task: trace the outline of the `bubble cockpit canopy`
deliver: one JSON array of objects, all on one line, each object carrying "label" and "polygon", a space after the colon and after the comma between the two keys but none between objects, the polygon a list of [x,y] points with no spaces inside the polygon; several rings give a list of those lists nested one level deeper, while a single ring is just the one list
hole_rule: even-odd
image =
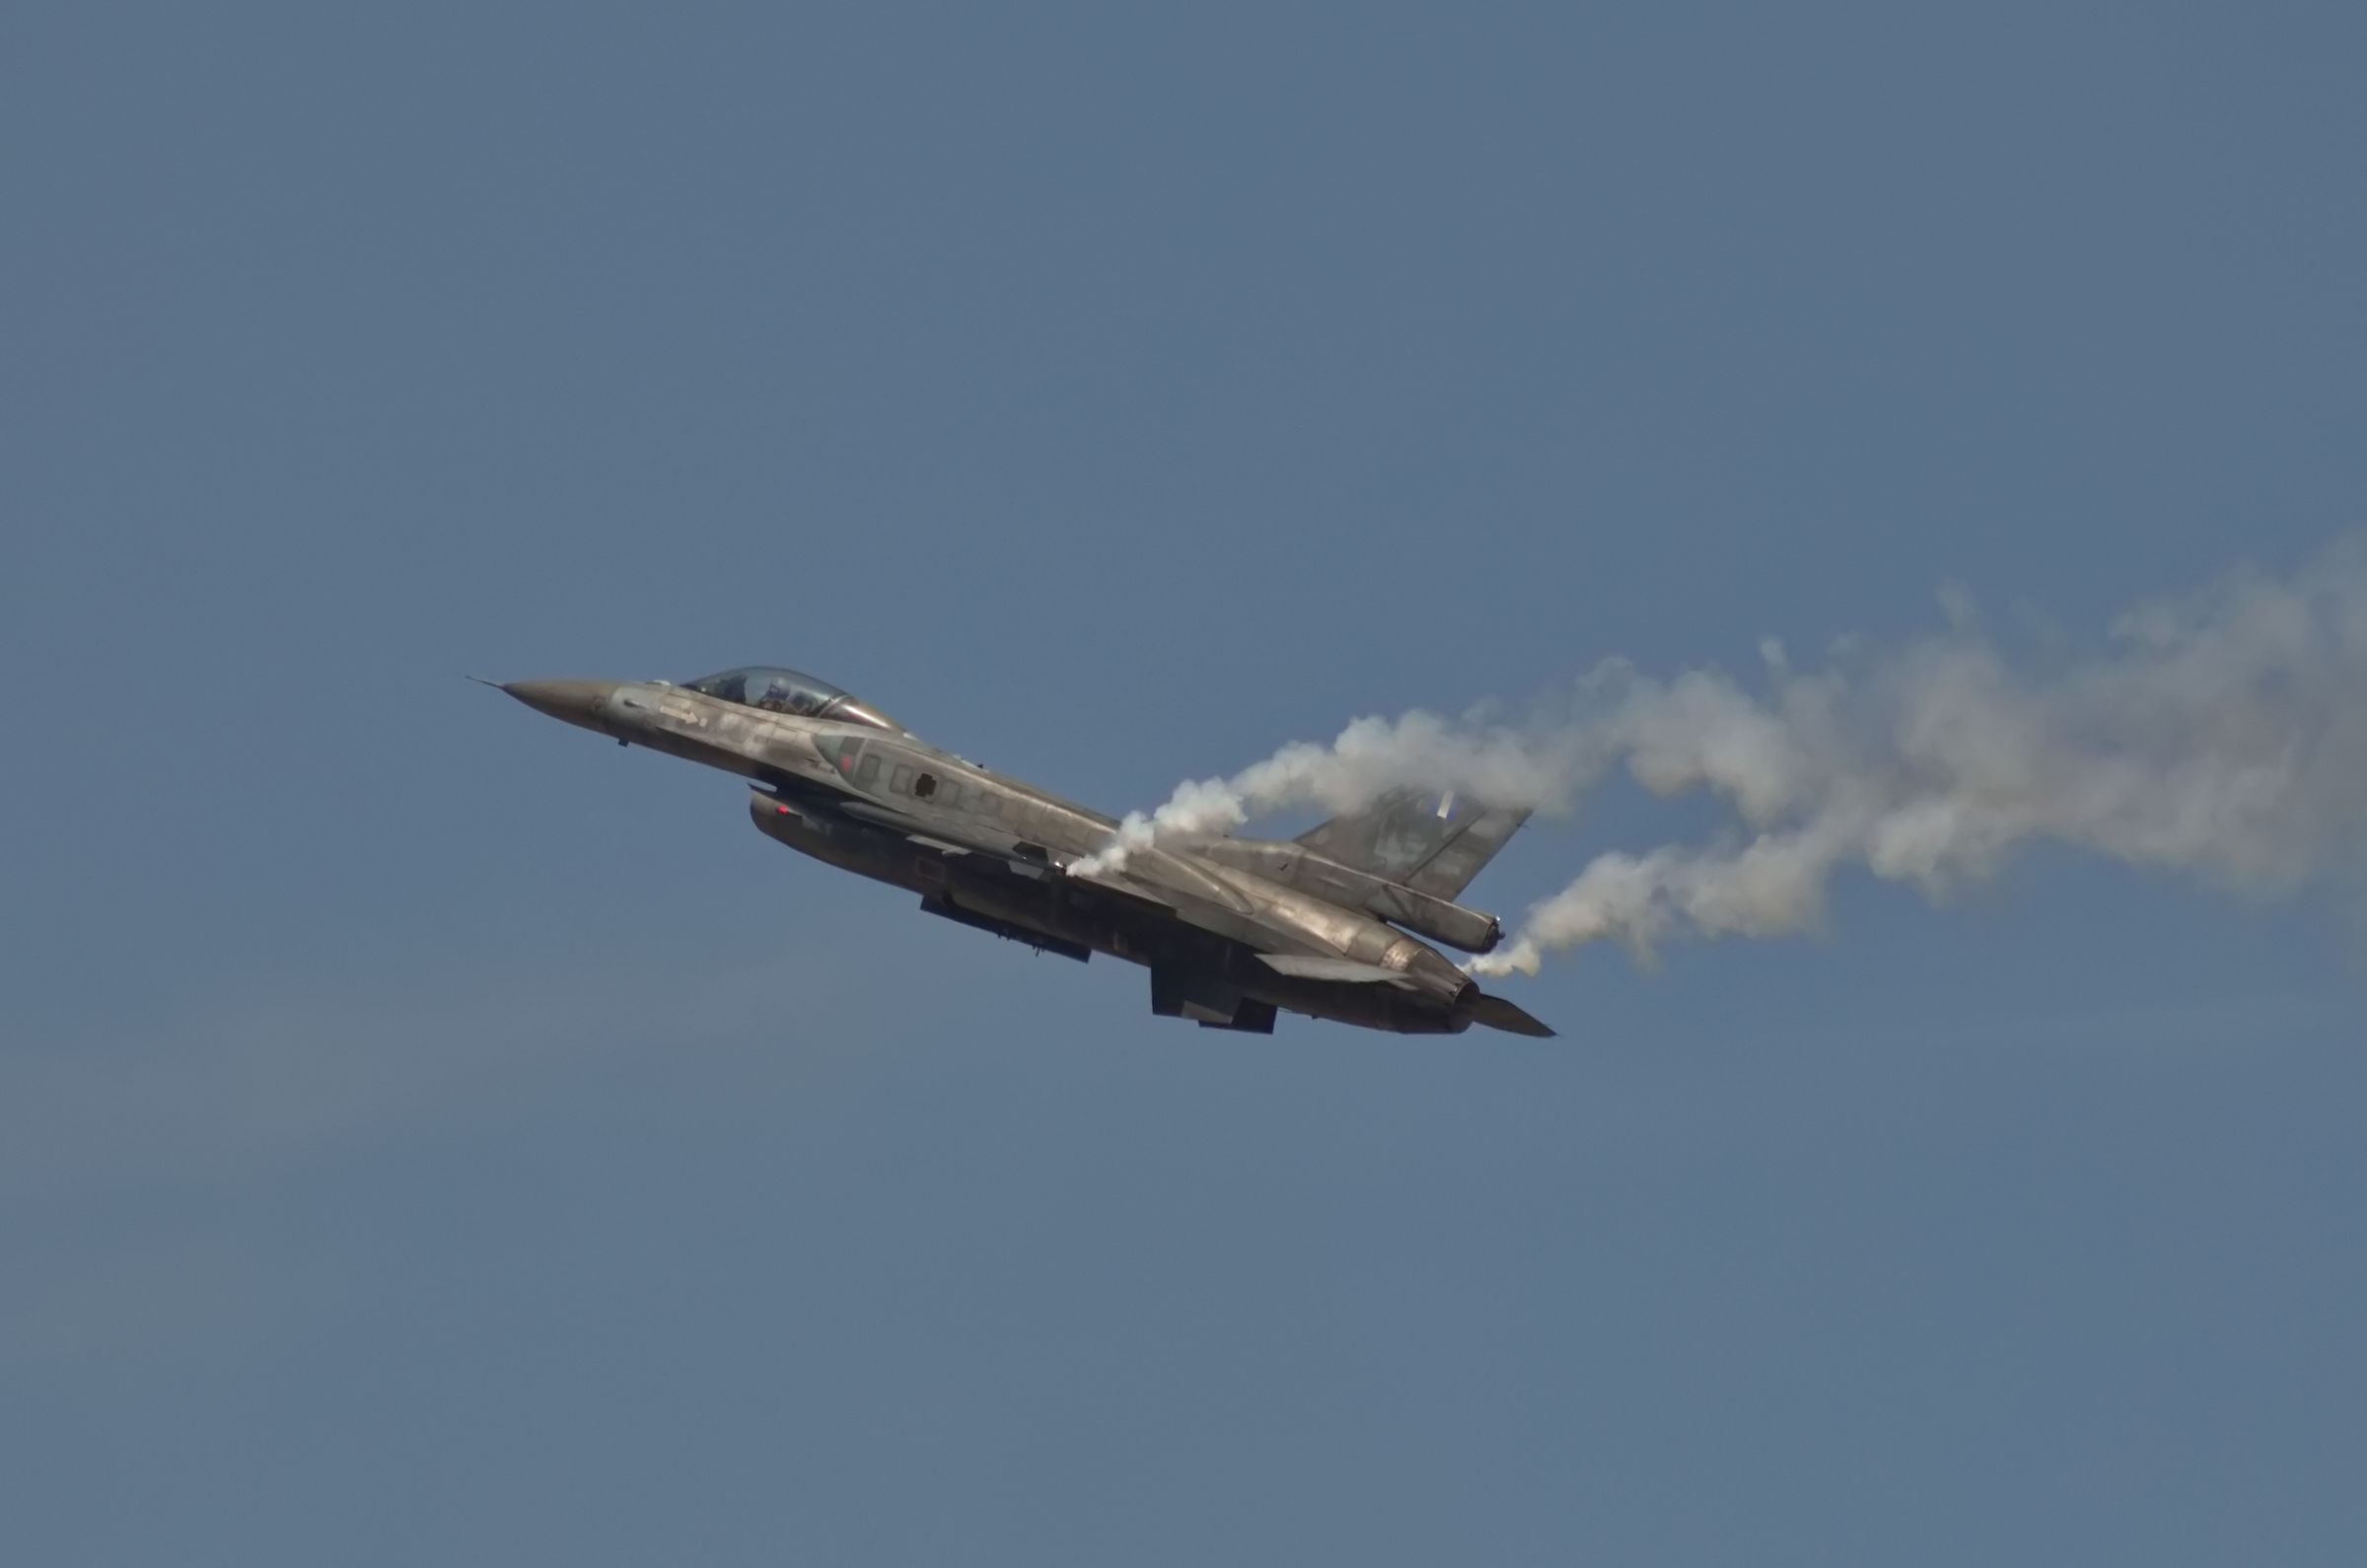
[{"label": "bubble cockpit canopy", "polygon": [[684,688],[729,701],[792,716],[840,720],[902,734],[903,727],[871,705],[830,684],[795,671],[776,667],[742,667],[686,682]]}]

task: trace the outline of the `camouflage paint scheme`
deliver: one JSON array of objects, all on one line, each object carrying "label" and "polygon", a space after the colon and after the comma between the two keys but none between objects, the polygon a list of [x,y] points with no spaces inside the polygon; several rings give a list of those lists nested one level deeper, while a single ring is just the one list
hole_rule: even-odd
[{"label": "camouflage paint scheme", "polygon": [[792,671],[751,666],[684,684],[565,679],[509,682],[498,687],[542,714],[635,745],[751,778],[750,815],[765,835],[823,862],[918,892],[924,911],[1081,962],[1098,951],[1150,968],[1153,1012],[1229,1030],[1270,1033],[1279,1010],[1398,1033],[1460,1033],[1473,1023],[1540,1036],[1552,1032],[1507,1001],[1488,994],[1418,934],[1470,952],[1487,952],[1502,936],[1496,919],[1453,900],[1527,816],[1399,791],[1291,841],[1169,834],[1105,870],[1083,864],[1111,844],[1114,820],[933,747],[849,693]]}]

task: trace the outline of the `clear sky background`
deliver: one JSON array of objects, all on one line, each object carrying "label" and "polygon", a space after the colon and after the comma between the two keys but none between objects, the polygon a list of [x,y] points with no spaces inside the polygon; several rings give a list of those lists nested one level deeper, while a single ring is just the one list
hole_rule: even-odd
[{"label": "clear sky background", "polygon": [[[1535,694],[1614,653],[1662,671],[1934,627],[1943,584],[2081,629],[2243,561],[2287,570],[2360,524],[2367,487],[2367,14],[2354,5],[1430,7],[89,6],[19,0],[0,17],[0,646],[16,678],[0,781],[0,1556],[29,1563],[2354,1563],[2367,1559],[2367,1029],[2358,908],[2333,895],[2270,909],[2046,852],[1948,907],[1848,880],[1820,938],[1674,947],[1656,974],[1591,950],[1511,987],[1564,1037],[1401,1039],[1291,1020],[1269,1040],[1152,1020],[1142,970],[1030,957],[759,839],[733,780],[564,730],[461,677],[687,677],[746,661],[810,668],[963,752],[1115,811],[1370,713]],[[1521,837],[1472,894],[1511,917],[1606,848],[1646,848],[1698,817],[1618,791]]]}]

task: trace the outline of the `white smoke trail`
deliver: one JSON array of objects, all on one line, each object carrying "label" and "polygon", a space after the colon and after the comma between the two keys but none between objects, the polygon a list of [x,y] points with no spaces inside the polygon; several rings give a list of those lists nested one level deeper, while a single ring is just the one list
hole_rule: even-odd
[{"label": "white smoke trail", "polygon": [[1479,712],[1456,722],[1417,710],[1394,720],[1367,717],[1352,722],[1328,747],[1296,742],[1229,779],[1186,781],[1155,812],[1127,814],[1109,846],[1072,869],[1086,872],[1122,867],[1129,852],[1145,847],[1160,835],[1229,830],[1261,814],[1314,804],[1339,814],[1356,810],[1400,783],[1452,790],[1500,804],[1567,805],[1574,785],[1599,773],[1601,762],[1578,753],[1589,738],[1566,717],[1519,726],[1489,722]]},{"label": "white smoke trail", "polygon": [[1499,804],[1563,809],[1615,766],[1658,795],[1708,790],[1732,812],[1730,826],[1709,843],[1604,855],[1533,911],[1513,943],[1470,965],[1477,973],[1536,972],[1542,953],[1612,937],[1641,956],[1672,935],[1778,936],[1815,925],[1836,873],[1854,867],[1938,896],[1991,872],[2016,849],[2046,841],[2269,897],[2359,869],[2367,846],[2367,544],[2352,539],[2288,579],[2240,574],[2189,600],[2142,607],[2116,624],[2109,648],[2083,659],[2016,662],[1952,603],[1952,629],[1887,655],[1850,647],[1818,671],[1797,671],[1773,644],[1756,686],[1710,670],[1656,680],[1619,662],[1598,667],[1559,701],[1520,719],[1360,719],[1327,748],[1296,743],[1230,779],[1188,783],[1154,814],[1129,817],[1108,856],[1168,832],[1230,828],[1262,812],[1306,804],[1349,811],[1398,784],[1456,790]]}]

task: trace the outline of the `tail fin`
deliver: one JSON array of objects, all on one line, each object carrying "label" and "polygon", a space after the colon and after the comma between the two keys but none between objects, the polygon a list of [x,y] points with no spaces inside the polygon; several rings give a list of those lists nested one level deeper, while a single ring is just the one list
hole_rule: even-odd
[{"label": "tail fin", "polygon": [[1529,810],[1495,810],[1476,803],[1459,803],[1452,792],[1441,797],[1407,788],[1386,792],[1363,811],[1332,819],[1299,836],[1297,842],[1329,859],[1443,899],[1455,899],[1529,817]]}]

